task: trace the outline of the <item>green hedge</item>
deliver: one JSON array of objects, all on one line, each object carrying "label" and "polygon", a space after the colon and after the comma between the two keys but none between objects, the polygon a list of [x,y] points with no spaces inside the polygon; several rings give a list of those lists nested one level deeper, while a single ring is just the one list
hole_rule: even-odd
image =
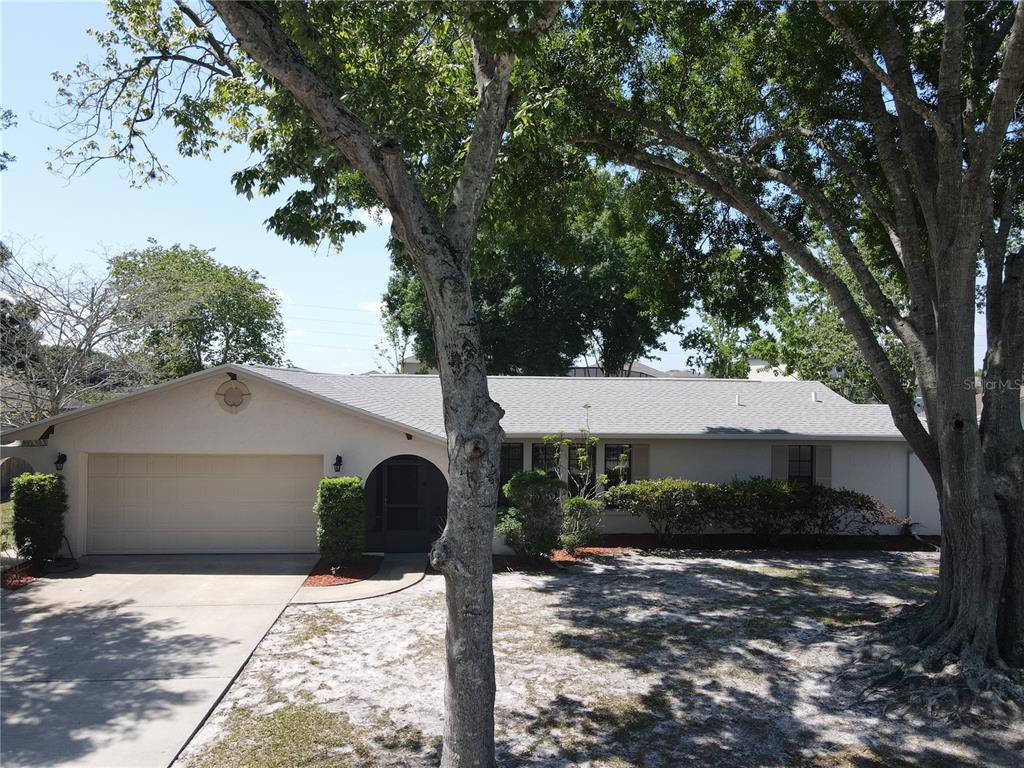
[{"label": "green hedge", "polygon": [[511,506],[500,511],[497,529],[504,537],[507,544],[520,557],[547,557],[559,544],[562,522],[559,500],[564,484],[555,477],[541,470],[533,470],[515,474],[502,489]]},{"label": "green hedge", "polygon": [[57,556],[64,536],[64,517],[67,510],[67,498],[62,475],[38,473],[22,475],[12,480],[13,519],[12,523],[15,545],[20,555],[26,557],[34,566],[43,566],[49,560]]},{"label": "green hedge", "polygon": [[365,548],[367,507],[366,495],[361,480],[356,477],[334,477],[320,480],[314,509],[317,516],[317,541],[320,554],[329,565],[336,565],[359,557]]},{"label": "green hedge", "polygon": [[834,534],[867,534],[876,532],[879,525],[897,525],[903,523],[891,509],[869,495],[846,489],[834,489],[756,477],[724,484],[700,483],[676,479],[646,480],[620,485],[608,490],[604,498],[607,505],[647,519],[660,539],[667,540],[676,535],[701,533],[710,530],[748,532],[767,537],[784,533],[825,535]]}]

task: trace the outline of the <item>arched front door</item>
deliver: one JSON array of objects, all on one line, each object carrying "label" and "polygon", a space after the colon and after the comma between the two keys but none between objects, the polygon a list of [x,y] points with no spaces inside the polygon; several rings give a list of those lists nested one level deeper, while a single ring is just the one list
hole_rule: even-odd
[{"label": "arched front door", "polygon": [[447,483],[441,471],[429,461],[414,455],[402,455],[389,458],[378,465],[371,473],[366,483],[369,516],[367,528],[367,550],[372,551],[399,552],[426,552],[443,528],[446,517]]}]

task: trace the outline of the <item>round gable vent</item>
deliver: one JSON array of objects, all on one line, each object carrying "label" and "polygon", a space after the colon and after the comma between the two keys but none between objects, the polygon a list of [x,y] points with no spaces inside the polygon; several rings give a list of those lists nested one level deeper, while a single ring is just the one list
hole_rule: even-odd
[{"label": "round gable vent", "polygon": [[251,394],[249,390],[243,382],[236,380],[230,380],[223,383],[216,392],[216,398],[221,407],[225,410],[231,413],[237,413],[245,409],[251,400]]}]

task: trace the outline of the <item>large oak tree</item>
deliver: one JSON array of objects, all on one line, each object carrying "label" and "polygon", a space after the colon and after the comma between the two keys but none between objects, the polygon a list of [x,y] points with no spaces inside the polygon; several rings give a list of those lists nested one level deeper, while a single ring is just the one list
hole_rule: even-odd
[{"label": "large oak tree", "polygon": [[[827,293],[869,365],[897,425],[928,471],[940,500],[943,536],[939,585],[936,595],[900,626],[897,667],[914,676],[922,669],[952,671],[970,700],[985,687],[1020,699],[1022,690],[1007,667],[1024,665],[1024,439],[1019,413],[1024,343],[1024,258],[1021,247],[1024,51],[1024,4],[1018,3],[823,3],[697,5],[649,3],[583,6],[551,64],[576,112],[574,141],[603,160],[630,165],[644,174],[685,183],[750,221]],[[984,274],[987,348],[983,374],[984,410],[976,419],[973,357],[976,278]],[[879,339],[879,329],[897,339],[912,361],[928,418],[919,418],[895,363]],[[841,256],[848,279],[815,247],[815,230]]]},{"label": "large oak tree", "polygon": [[492,4],[292,2],[111,0],[111,29],[96,34],[107,55],[99,66],[82,65],[60,83],[70,126],[79,134],[59,159],[73,172],[109,156],[130,164],[143,182],[167,174],[164,162],[153,150],[152,131],[162,121],[174,121],[182,153],[202,155],[225,143],[242,143],[253,150],[257,161],[234,176],[241,194],[274,193],[287,184],[298,187],[267,224],[294,241],[339,243],[362,226],[350,213],[357,207],[387,208],[393,220],[392,232],[413,264],[423,287],[433,327],[449,452],[448,522],[431,552],[431,562],[445,577],[447,602],[445,720],[442,766],[493,766],[494,756],[491,551],[496,509],[502,409],[489,397],[478,322],[470,290],[470,265],[479,221],[509,121],[521,97],[513,84],[516,61],[559,16],[561,1]]}]

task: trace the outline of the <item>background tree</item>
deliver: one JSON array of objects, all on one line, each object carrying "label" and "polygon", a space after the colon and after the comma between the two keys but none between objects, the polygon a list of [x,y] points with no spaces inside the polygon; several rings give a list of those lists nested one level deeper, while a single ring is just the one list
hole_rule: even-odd
[{"label": "background tree", "polygon": [[[755,246],[745,250],[731,246],[737,232],[734,222],[722,221],[715,209],[660,181],[631,180],[623,175],[594,170],[585,166],[574,169],[575,177],[558,184],[558,195],[519,217],[488,222],[481,232],[472,290],[477,303],[488,371],[506,374],[563,375],[580,358],[592,360],[608,375],[619,376],[637,361],[663,349],[662,336],[677,330],[695,304],[706,303],[739,324],[765,317],[768,305],[778,299],[785,274],[781,257]],[[406,261],[396,253],[394,272],[384,299],[385,313],[414,336],[414,350],[426,367],[433,367],[434,353],[422,290]],[[544,167],[525,173],[520,166],[511,179],[500,177],[495,194],[499,200],[529,197],[525,179],[536,179]],[[525,168],[539,160],[523,158]],[[739,282],[745,289],[726,288]]]},{"label": "background tree", "polygon": [[[210,366],[228,363],[279,365],[282,359],[284,329],[279,310],[279,299],[263,282],[259,272],[220,264],[205,250],[177,245],[166,248],[154,244],[144,250],[122,253],[111,260],[110,267],[119,287],[127,293],[140,290],[145,296],[160,291],[174,311],[155,318],[156,323],[142,327],[144,348],[152,357],[152,368],[157,379],[170,379],[196,372]],[[141,318],[132,318],[137,326]]]},{"label": "background tree", "polygon": [[[850,400],[861,403],[886,402],[885,395],[839,313],[821,285],[801,272],[794,271],[790,300],[773,311],[770,318],[777,336],[765,339],[756,346],[757,356],[802,379],[822,381]],[[900,380],[902,392],[913,397],[915,390],[913,363],[899,340],[872,317],[879,345],[883,348]]]},{"label": "background tree", "polygon": [[[1024,79],[1024,7],[1019,3],[886,3],[833,5],[823,2],[788,6],[643,4],[626,7],[583,6],[570,52],[557,50],[562,90],[577,108],[574,138],[603,159],[687,184],[749,220],[827,293],[868,364],[899,428],[933,479],[940,500],[944,541],[938,593],[898,627],[889,660],[899,670],[940,670],[953,660],[968,703],[981,687],[1022,701],[1024,692],[1004,670],[1024,663],[1024,441],[1018,412],[1024,352],[1022,300],[1024,259],[1012,233],[1019,232],[1021,203],[1021,90]],[[973,372],[975,285],[979,262],[984,266],[987,307],[984,411],[975,419]],[[868,307],[912,359],[928,419],[922,422],[864,307]],[[848,285],[814,246],[813,229],[819,227],[855,277]],[[908,680],[943,680],[923,675]]]},{"label": "background tree", "polygon": [[43,259],[32,260],[21,252],[6,256],[0,265],[0,292],[4,297],[0,311],[0,368],[3,380],[4,422],[18,426],[54,416],[67,409],[139,386],[149,375],[148,359],[133,341],[144,324],[152,323],[164,305],[159,292],[148,294],[140,289],[126,295],[108,273],[98,279],[80,269],[62,269]]},{"label": "background tree", "polygon": [[[16,116],[12,110],[0,108],[0,130],[5,130],[17,125]],[[4,171],[8,169],[9,164],[15,161],[15,156],[6,150],[0,153],[0,171]]]},{"label": "background tree", "polygon": [[432,565],[445,576],[447,605],[446,710],[442,763],[446,766],[489,766],[494,764],[491,551],[498,486],[502,410],[489,397],[479,327],[470,290],[470,263],[481,213],[510,118],[523,94],[512,86],[515,62],[559,16],[561,2],[472,4],[228,2],[158,4],[141,0],[114,0],[110,29],[95,35],[106,53],[97,67],[84,64],[61,80],[61,94],[78,137],[57,161],[73,173],[111,156],[133,166],[142,182],[166,174],[164,165],[150,150],[146,134],[167,119],[178,128],[180,150],[187,154],[205,154],[221,143],[242,144],[254,151],[255,163],[234,176],[240,194],[275,193],[286,181],[299,187],[267,222],[274,231],[296,242],[341,244],[345,236],[363,228],[350,214],[355,207],[388,208],[393,234],[416,268],[430,313],[440,376],[449,454],[448,522],[431,552]]}]

